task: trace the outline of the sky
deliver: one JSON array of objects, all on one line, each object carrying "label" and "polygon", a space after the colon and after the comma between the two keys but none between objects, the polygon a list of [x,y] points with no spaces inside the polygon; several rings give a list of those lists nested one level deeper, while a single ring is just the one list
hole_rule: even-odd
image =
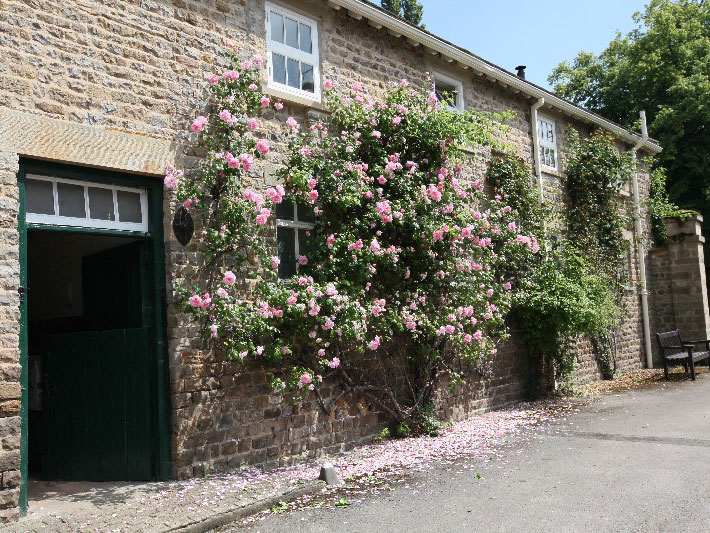
[{"label": "sky", "polygon": [[564,60],[571,61],[581,50],[600,53],[615,36],[617,30],[625,34],[636,26],[632,19],[633,13],[643,10],[646,0],[420,0],[424,7],[423,22],[427,30],[513,73],[516,65],[527,65],[526,76],[528,80],[548,89],[547,77],[558,64]]}]

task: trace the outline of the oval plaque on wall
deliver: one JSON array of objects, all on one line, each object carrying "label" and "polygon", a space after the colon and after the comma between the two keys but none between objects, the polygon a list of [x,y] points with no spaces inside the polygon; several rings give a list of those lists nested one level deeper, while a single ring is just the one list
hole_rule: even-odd
[{"label": "oval plaque on wall", "polygon": [[173,220],[172,226],[175,237],[185,247],[190,241],[194,232],[194,222],[189,212],[184,206],[180,206],[176,211]]}]

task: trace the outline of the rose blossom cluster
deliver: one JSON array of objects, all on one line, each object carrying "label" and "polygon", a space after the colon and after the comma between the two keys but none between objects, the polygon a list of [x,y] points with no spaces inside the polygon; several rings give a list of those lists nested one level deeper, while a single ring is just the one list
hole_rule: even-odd
[{"label": "rose blossom cluster", "polygon": [[[270,368],[280,369],[271,379],[274,390],[305,394],[330,373],[345,372],[357,363],[356,353],[364,351],[386,355],[393,341],[434,346],[448,346],[457,357],[476,359],[496,354],[495,340],[504,327],[505,315],[509,307],[513,279],[501,276],[508,254],[534,254],[540,249],[537,240],[518,226],[510,210],[484,196],[482,181],[472,178],[458,147],[472,142],[463,115],[453,115],[442,123],[445,110],[434,94],[417,90],[404,80],[390,87],[382,100],[375,100],[358,81],[341,90],[329,79],[323,83],[332,105],[331,136],[322,123],[303,128],[294,117],[276,114],[291,134],[288,163],[278,172],[282,185],[268,188],[263,195],[247,188],[228,187],[233,196],[222,204],[244,209],[245,218],[254,224],[238,227],[227,220],[219,233],[223,241],[240,238],[260,244],[254,236],[271,216],[274,205],[295,200],[302,206],[311,206],[316,217],[313,229],[301,228],[291,251],[297,273],[287,282],[275,279],[284,265],[272,248],[264,248],[261,259],[269,274],[260,277],[249,300],[239,302],[233,287],[238,275],[246,277],[247,264],[224,273],[213,298],[203,290],[189,293],[187,306],[208,320],[210,336],[220,339],[231,358],[265,360]],[[254,57],[209,80],[216,85],[232,84],[240,90],[232,94],[232,102],[249,101],[255,107],[242,116],[228,101],[213,118],[198,117],[190,128],[198,134],[213,128],[228,128],[240,137],[235,146],[221,146],[207,189],[253,167],[254,159],[270,153],[268,141],[251,137],[260,126],[255,114],[271,106],[280,111],[284,105],[258,93]],[[187,197],[205,207],[210,199],[185,184]],[[184,181],[175,169],[166,169],[166,182],[179,189]]]}]

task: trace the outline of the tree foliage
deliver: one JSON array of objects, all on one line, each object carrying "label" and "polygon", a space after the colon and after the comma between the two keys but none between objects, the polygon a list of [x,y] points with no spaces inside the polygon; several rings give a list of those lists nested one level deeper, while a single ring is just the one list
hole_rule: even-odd
[{"label": "tree foliage", "polygon": [[710,97],[710,5],[704,0],[651,0],[643,13],[633,15],[638,27],[625,36],[619,34],[599,56],[583,51],[570,63],[562,62],[548,78],[556,93],[627,127],[637,126],[638,113],[642,108],[647,111],[650,135],[660,141],[664,149],[658,160],[668,171],[668,184],[671,197],[683,206],[708,212],[707,203],[710,186]]},{"label": "tree foliage", "polygon": [[414,25],[423,27],[425,26],[420,24],[423,16],[423,5],[417,0],[381,0],[381,6],[395,15],[403,18]]},{"label": "tree foliage", "polygon": [[416,25],[420,25],[423,15],[423,7],[421,3],[417,0],[402,0],[403,18],[411,23]]}]

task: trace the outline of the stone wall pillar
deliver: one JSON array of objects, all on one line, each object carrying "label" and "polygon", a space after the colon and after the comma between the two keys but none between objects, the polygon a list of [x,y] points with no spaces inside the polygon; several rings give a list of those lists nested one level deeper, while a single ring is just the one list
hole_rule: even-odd
[{"label": "stone wall pillar", "polygon": [[19,200],[17,183],[18,157],[16,153],[4,151],[0,143],[0,523],[17,519],[19,515],[20,451],[21,419],[20,415],[21,395],[20,375],[21,375],[19,341],[20,315],[18,290],[20,270],[18,228],[17,220],[19,208]]},{"label": "stone wall pillar", "polygon": [[668,233],[668,267],[672,290],[676,326],[684,339],[710,339],[710,311],[709,311],[703,246],[705,241],[701,231],[703,217],[697,213],[684,220],[666,219],[666,225]]}]

